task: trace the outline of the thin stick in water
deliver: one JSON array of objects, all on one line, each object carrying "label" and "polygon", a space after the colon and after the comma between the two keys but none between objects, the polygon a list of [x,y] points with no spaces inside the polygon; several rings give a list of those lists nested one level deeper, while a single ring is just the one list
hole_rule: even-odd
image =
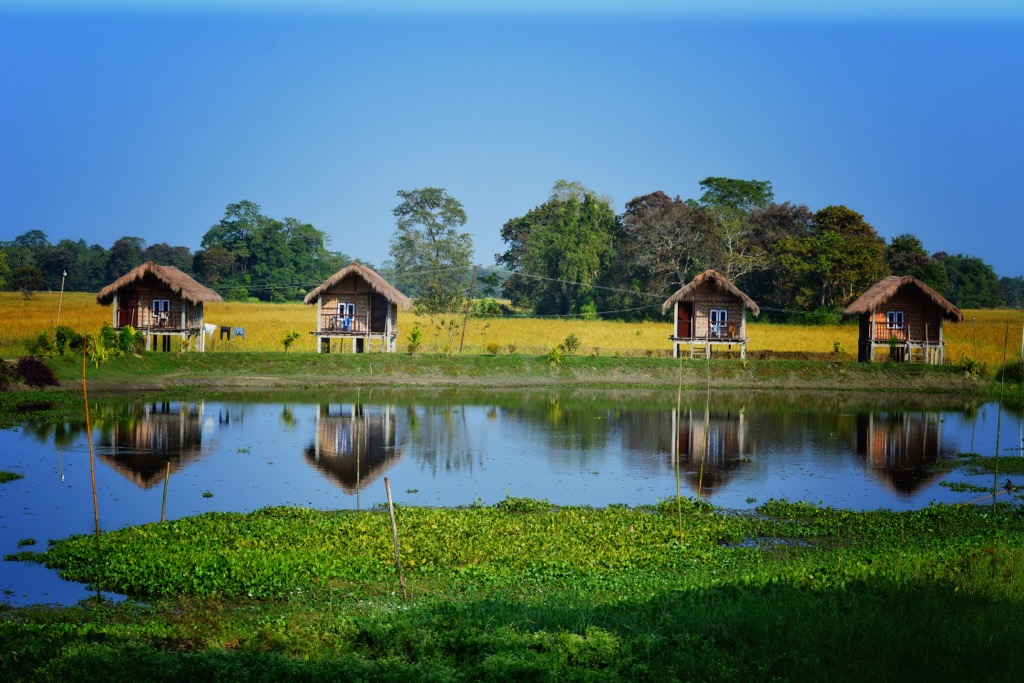
[{"label": "thin stick in water", "polygon": [[391,521],[396,569],[403,597],[403,600],[407,600],[406,588],[404,582],[400,557],[398,533],[396,520],[388,478],[384,477],[384,482],[386,490]]}]

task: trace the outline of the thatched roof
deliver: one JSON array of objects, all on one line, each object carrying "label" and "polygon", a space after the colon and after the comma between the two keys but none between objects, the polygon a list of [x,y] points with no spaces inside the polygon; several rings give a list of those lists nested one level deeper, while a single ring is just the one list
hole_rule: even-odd
[{"label": "thatched roof", "polygon": [[103,288],[96,297],[99,304],[105,305],[111,303],[115,294],[122,289],[128,287],[149,277],[157,280],[183,299],[195,304],[202,302],[223,302],[221,296],[214,291],[202,285],[180,270],[171,266],[161,266],[149,261],[135,268],[111,284]]},{"label": "thatched roof", "polygon": [[310,304],[316,302],[319,296],[351,275],[355,275],[367,282],[374,291],[383,296],[391,302],[397,304],[404,310],[409,310],[412,306],[412,301],[403,294],[372,269],[356,262],[352,263],[338,271],[330,277],[326,281],[306,295],[303,303]]},{"label": "thatched roof", "polygon": [[888,301],[901,289],[905,287],[915,288],[942,310],[944,318],[956,322],[962,322],[965,318],[961,311],[934,290],[919,280],[911,276],[889,276],[875,284],[846,308],[843,315],[849,317],[870,313],[872,309],[884,304]]},{"label": "thatched roof", "polygon": [[662,305],[661,310],[664,315],[677,301],[694,301],[696,292],[703,284],[707,283],[718,289],[729,293],[742,300],[755,317],[759,315],[759,308],[753,300],[734,285],[729,279],[717,272],[709,269],[700,274],[666,300]]}]

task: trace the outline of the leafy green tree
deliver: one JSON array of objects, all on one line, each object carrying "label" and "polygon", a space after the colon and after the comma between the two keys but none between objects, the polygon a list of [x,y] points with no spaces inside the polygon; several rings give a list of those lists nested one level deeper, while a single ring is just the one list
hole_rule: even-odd
[{"label": "leafy green tree", "polygon": [[246,298],[251,293],[263,300],[280,301],[297,298],[347,263],[347,256],[327,251],[328,235],[309,224],[290,216],[282,221],[264,215],[259,205],[249,200],[227,205],[223,218],[203,236],[202,249],[193,256],[193,268],[197,276],[208,285],[216,285],[229,298]]},{"label": "leafy green tree", "polygon": [[171,246],[166,241],[146,247],[143,251],[143,261],[151,261],[159,265],[165,265],[174,267],[190,275],[193,275],[193,265],[194,259],[190,249],[184,246]]},{"label": "leafy green tree", "polygon": [[916,236],[909,234],[903,234],[893,238],[887,246],[885,254],[886,261],[891,274],[902,276],[912,276],[923,282],[942,294],[946,291],[948,284],[945,266],[943,262],[933,258],[925,251],[923,244]]},{"label": "leafy green tree", "polygon": [[259,204],[248,200],[244,200],[227,206],[223,217],[218,223],[210,227],[202,239],[201,246],[204,250],[214,246],[221,246],[234,256],[232,276],[244,279],[254,263],[253,251],[255,234],[267,222],[271,220],[262,214]]},{"label": "leafy green tree", "polygon": [[513,272],[505,284],[505,294],[518,306],[531,307],[537,314],[557,314],[578,313],[594,306],[596,294],[593,288],[608,265],[612,252],[612,239],[617,227],[617,219],[608,198],[600,197],[577,182],[558,181],[554,184],[549,200],[521,217],[510,219],[502,228],[502,238],[508,246],[506,252],[497,256],[497,261]]},{"label": "leafy green tree", "polygon": [[946,296],[957,307],[970,309],[998,307],[1000,303],[998,278],[992,267],[979,258],[960,254],[950,255],[941,252],[933,256],[937,260],[943,262],[948,279],[948,285]]},{"label": "leafy green tree", "polygon": [[230,250],[219,244],[214,244],[195,253],[193,261],[193,271],[208,285],[215,285],[226,282],[232,277],[236,269],[236,257]]},{"label": "leafy green tree", "polygon": [[751,219],[751,211],[763,210],[773,202],[774,197],[770,181],[746,180],[717,177],[709,177],[700,182],[700,186],[704,191],[698,203],[714,216],[714,249],[709,252],[709,266],[734,281],[750,273],[766,269],[770,263],[767,250],[754,239],[755,226]]},{"label": "leafy green tree", "polygon": [[0,246],[7,256],[8,266],[12,273],[20,268],[28,266],[38,267],[38,258],[41,252],[50,245],[45,233],[39,230],[30,230],[8,242],[1,242]]},{"label": "leafy green tree", "polygon": [[864,221],[862,215],[843,206],[830,206],[815,213],[808,235],[781,238],[775,250],[778,266],[776,282],[780,296],[787,306],[805,309],[845,307],[854,298],[887,274],[884,258],[885,244],[871,225]]},{"label": "leafy green tree", "polygon": [[465,296],[472,259],[473,248],[471,234],[457,231],[468,221],[462,204],[441,188],[427,187],[410,191],[400,190],[396,194],[403,200],[392,210],[396,218],[396,230],[390,244],[391,267],[396,286],[415,298],[419,310],[432,313],[458,310]]},{"label": "leafy green tree", "polygon": [[0,289],[4,289],[10,277],[10,269],[6,253],[0,249]]},{"label": "leafy green tree", "polygon": [[748,215],[755,208],[765,208],[774,201],[772,186],[770,181],[746,180],[718,177],[709,177],[699,182],[700,186],[704,191],[700,199],[700,205],[714,207],[727,207]]},{"label": "leafy green tree", "polygon": [[1024,277],[1020,276],[1014,278],[1006,277],[999,278],[999,286],[1002,297],[1003,303],[1010,308],[1024,309]]},{"label": "leafy green tree", "polygon": [[126,236],[118,239],[110,249],[106,271],[108,282],[112,282],[144,262],[143,253],[144,240],[138,237]]},{"label": "leafy green tree", "polygon": [[37,266],[28,265],[17,268],[11,274],[11,288],[17,291],[33,292],[44,289],[45,285],[44,274]]}]

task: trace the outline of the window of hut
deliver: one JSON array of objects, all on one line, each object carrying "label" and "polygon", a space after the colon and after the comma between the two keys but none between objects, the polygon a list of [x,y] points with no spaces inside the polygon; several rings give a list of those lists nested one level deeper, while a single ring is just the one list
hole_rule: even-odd
[{"label": "window of hut", "polygon": [[709,314],[709,320],[711,327],[712,336],[722,336],[726,331],[728,319],[728,313],[727,309],[710,309]]},{"label": "window of hut", "polygon": [[895,311],[886,311],[887,328],[891,330],[900,330],[904,328],[904,312],[899,310]]}]

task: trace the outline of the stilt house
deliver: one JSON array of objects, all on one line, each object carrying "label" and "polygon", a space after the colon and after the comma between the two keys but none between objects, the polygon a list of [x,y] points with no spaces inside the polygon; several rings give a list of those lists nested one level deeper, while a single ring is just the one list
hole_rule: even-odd
[{"label": "stilt house", "polygon": [[713,270],[707,270],[693,279],[664,302],[661,309],[663,314],[672,308],[674,325],[673,334],[669,339],[673,342],[674,357],[679,356],[681,346],[688,346],[691,358],[696,356],[711,357],[712,346],[739,347],[741,358],[745,357],[745,347],[747,340],[745,317],[748,308],[755,316],[759,315],[759,308],[753,300],[740,290],[727,278]]},{"label": "stilt house", "polygon": [[98,292],[97,302],[102,305],[112,305],[112,326],[118,330],[128,325],[145,334],[147,350],[156,350],[159,342],[164,351],[171,351],[171,338],[177,336],[191,349],[205,351],[203,304],[209,302],[223,302],[220,295],[199,283],[177,268],[145,262]]},{"label": "stilt house", "polygon": [[876,283],[850,305],[843,313],[848,317],[859,316],[858,357],[859,362],[874,362],[877,348],[889,349],[889,358],[896,361],[913,361],[935,364],[943,364],[943,321],[963,322],[963,313],[930,287],[912,276],[890,276]]},{"label": "stilt house", "polygon": [[352,339],[352,352],[368,352],[372,340],[381,341],[381,352],[394,352],[399,331],[397,325],[398,309],[411,310],[411,301],[370,267],[353,262],[333,275],[306,296],[303,303],[317,305],[317,328],[313,333],[318,337],[317,352],[330,352],[332,340],[339,339],[339,351],[345,339]]}]

